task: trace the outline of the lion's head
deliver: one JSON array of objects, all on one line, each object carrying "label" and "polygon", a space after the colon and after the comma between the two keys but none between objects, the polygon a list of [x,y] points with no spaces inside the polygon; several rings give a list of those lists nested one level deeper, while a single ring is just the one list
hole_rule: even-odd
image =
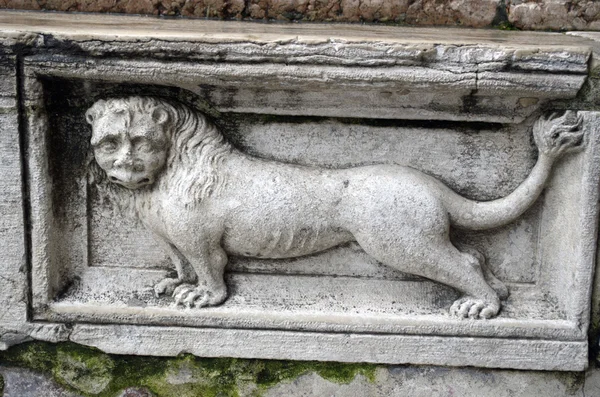
[{"label": "lion's head", "polygon": [[110,181],[130,189],[136,189],[154,183],[157,175],[165,165],[170,144],[169,136],[172,129],[170,120],[171,116],[165,107],[147,98],[136,98],[121,100],[97,101],[86,113],[86,120],[92,127],[91,145],[98,165],[105,171],[107,176]]},{"label": "lion's head", "polygon": [[173,194],[177,194],[182,201],[191,203],[200,201],[217,190],[222,182],[216,169],[223,156],[232,151],[232,147],[212,124],[200,113],[184,105],[153,97],[131,97],[114,99],[98,100],[86,113],[86,120],[92,127],[91,147],[94,155],[90,165],[93,179],[98,184],[105,185],[110,195],[123,202],[131,201],[136,191],[147,191],[157,185]]}]

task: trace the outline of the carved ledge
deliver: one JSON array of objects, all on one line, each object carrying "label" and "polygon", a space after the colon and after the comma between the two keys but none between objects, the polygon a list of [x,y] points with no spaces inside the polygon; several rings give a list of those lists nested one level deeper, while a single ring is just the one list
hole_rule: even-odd
[{"label": "carved ledge", "polygon": [[[33,59],[51,75],[72,78],[177,86],[189,90],[221,112],[246,112],[266,114],[399,119],[490,121],[506,123],[521,122],[550,100],[574,97],[587,77],[590,47],[579,40],[560,34],[525,33],[455,29],[420,29],[352,26],[348,25],[283,25],[273,26],[235,22],[168,21],[142,18],[126,19],[128,28],[123,27],[121,17],[70,16],[57,13],[50,18],[42,14],[15,12],[5,12],[0,15],[0,25],[16,37],[48,47],[53,60],[46,54]],[[72,46],[76,57],[69,57],[61,48]]]},{"label": "carved ledge", "polygon": [[1,193],[14,204],[1,209],[8,227],[0,230],[0,242],[7,242],[0,274],[0,303],[9,309],[0,322],[2,347],[29,339],[70,340],[114,353],[168,355],[191,352],[197,355],[483,366],[528,369],[582,370],[587,364],[587,332],[597,229],[600,113],[569,107],[587,78],[594,41],[560,34],[326,25],[283,25],[157,20],[149,18],[2,12],[0,18],[3,84],[0,88],[0,149],[10,171],[0,176]]}]

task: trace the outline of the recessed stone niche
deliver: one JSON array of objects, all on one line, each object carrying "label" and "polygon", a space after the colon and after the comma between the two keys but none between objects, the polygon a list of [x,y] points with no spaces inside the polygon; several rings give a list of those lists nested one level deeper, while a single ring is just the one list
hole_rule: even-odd
[{"label": "recessed stone niche", "polygon": [[[0,236],[7,244],[0,273],[0,300],[8,311],[0,320],[4,347],[33,338],[52,341],[69,340],[113,353],[169,356],[187,352],[203,356],[427,364],[578,371],[586,367],[591,284],[596,248],[599,172],[599,114],[569,105],[586,81],[593,46],[585,39],[555,34],[323,25],[284,26],[152,19],[3,13],[0,17],[5,62],[0,143],[6,163],[1,194],[13,204],[0,207],[7,226]],[[209,130],[229,145],[208,167],[231,178],[198,194],[166,184],[164,177],[185,160],[176,143],[181,113],[205,123],[186,139],[204,142],[200,131]],[[168,156],[147,179],[136,151]],[[173,258],[194,274],[162,290],[156,287],[166,277],[177,278]],[[173,140],[134,141],[142,126]],[[122,209],[107,190],[132,196],[133,207]],[[186,171],[189,179],[204,179],[207,170],[197,164]],[[104,185],[89,169],[95,164],[106,179]],[[226,292],[215,287],[224,278]],[[222,276],[216,263],[226,265]]]}]

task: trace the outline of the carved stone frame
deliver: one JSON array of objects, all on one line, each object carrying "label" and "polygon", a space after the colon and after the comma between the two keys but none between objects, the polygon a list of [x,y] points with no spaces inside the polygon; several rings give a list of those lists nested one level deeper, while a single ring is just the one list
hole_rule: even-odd
[{"label": "carved stone frame", "polygon": [[[332,322],[318,314],[300,319],[293,313],[224,313],[220,319],[218,307],[204,315],[201,311],[181,315],[182,326],[170,326],[151,319],[161,311],[142,313],[121,308],[64,305],[53,299],[60,288],[61,265],[54,260],[50,241],[54,225],[46,147],[48,116],[45,112],[41,79],[45,76],[106,81],[133,80],[140,84],[149,83],[186,85],[186,79],[212,81],[215,76],[203,75],[203,68],[180,64],[177,75],[156,77],[161,66],[159,62],[85,60],[67,57],[56,62],[42,58],[31,57],[24,60],[23,104],[29,110],[26,118],[27,146],[28,203],[31,228],[31,309],[35,323],[72,323],[70,340],[119,354],[174,355],[185,352],[207,357],[226,356],[275,359],[327,360],[353,362],[432,364],[554,370],[582,370],[587,366],[589,303],[595,256],[600,175],[600,116],[592,112],[583,112],[588,141],[585,152],[566,160],[555,172],[546,191],[545,204],[550,210],[563,209],[554,217],[542,217],[540,243],[545,285],[532,287],[539,296],[549,294],[559,300],[555,303],[565,313],[562,319],[533,320],[501,318],[476,322],[430,317],[391,318],[387,317],[357,318],[349,314]],[[242,85],[249,66],[224,63],[221,67],[234,83]],[[85,263],[87,233],[84,227],[79,248]],[[149,72],[132,76],[126,69],[132,67]],[[299,84],[296,76],[280,76],[280,80],[289,78],[292,85]],[[120,324],[114,324],[112,318],[102,312],[118,317]],[[101,275],[88,272],[88,277],[106,277],[107,273]],[[561,218],[568,228],[556,226]],[[573,291],[568,294],[554,293],[565,290]]]}]

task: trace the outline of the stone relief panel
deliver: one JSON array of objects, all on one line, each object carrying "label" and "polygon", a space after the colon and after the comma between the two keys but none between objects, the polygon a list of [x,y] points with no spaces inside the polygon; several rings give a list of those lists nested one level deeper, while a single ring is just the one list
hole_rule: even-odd
[{"label": "stone relief panel", "polygon": [[[566,274],[579,249],[554,224],[560,222],[575,231],[580,227],[573,218],[580,197],[594,197],[584,189],[595,176],[584,165],[595,152],[596,140],[590,127],[596,122],[589,112],[538,113],[521,124],[511,125],[401,121],[373,123],[317,118],[299,120],[234,113],[216,115],[183,91],[154,87],[71,80],[51,77],[36,80],[43,95],[43,113],[32,114],[30,131],[45,140],[49,152],[32,152],[31,175],[56,187],[49,196],[52,235],[33,227],[47,247],[46,264],[33,277],[33,311],[36,321],[102,324],[117,321],[132,326],[173,326],[277,330],[344,333],[428,336],[432,337],[531,338],[577,340],[580,331],[570,321],[575,303],[567,301],[561,291],[573,281]],[[85,344],[98,344],[85,329],[80,331]],[[33,212],[46,201],[33,202]]]},{"label": "stone relief panel", "polygon": [[598,193],[598,114],[567,106],[585,81],[590,50],[557,36],[550,47],[468,37],[459,45],[384,38],[376,32],[364,39],[378,42],[368,49],[360,38],[349,42],[298,38],[272,43],[260,36],[234,41],[206,32],[182,44],[171,36],[149,41],[142,51],[127,38],[109,41],[74,38],[85,52],[40,48],[23,55],[18,119],[23,151],[23,197],[28,243],[25,271],[29,271],[26,321],[14,338],[0,337],[6,345],[31,338],[72,341],[123,354],[176,355],[186,351],[197,355],[575,370],[586,366],[590,284],[595,248]]},{"label": "stone relief panel", "polygon": [[221,304],[227,297],[224,273],[228,255],[278,259],[311,255],[355,240],[364,251],[386,266],[451,286],[464,294],[449,308],[453,316],[486,319],[496,316],[509,291],[487,266],[485,257],[471,247],[457,247],[450,242],[449,227],[477,230],[492,229],[513,222],[535,202],[545,185],[554,162],[565,153],[580,150],[585,139],[580,128],[582,119],[572,112],[540,118],[533,127],[534,139],[539,151],[537,162],[527,179],[505,198],[484,202],[469,200],[458,195],[434,178],[410,167],[377,165],[337,170],[305,167],[267,161],[236,151],[203,115],[184,106],[152,97],[99,100],[86,113],[86,119],[93,129],[91,140],[94,156],[91,167],[95,182],[102,184],[121,208],[129,209],[155,237],[168,253],[177,271],[177,277],[163,279],[154,288],[157,295],[173,295],[176,304],[196,308]]}]

